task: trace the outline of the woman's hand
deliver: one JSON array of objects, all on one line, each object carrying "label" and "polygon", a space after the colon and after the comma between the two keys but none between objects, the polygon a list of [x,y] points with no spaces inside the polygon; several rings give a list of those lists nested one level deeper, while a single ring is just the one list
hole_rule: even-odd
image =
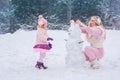
[{"label": "woman's hand", "polygon": [[74,20],[70,20],[70,23],[74,23],[75,21]]},{"label": "woman's hand", "polygon": [[80,20],[76,20],[76,24],[81,24],[82,22]]},{"label": "woman's hand", "polygon": [[84,23],[79,20],[76,20],[76,24],[79,24],[81,28],[82,27],[87,27]]}]

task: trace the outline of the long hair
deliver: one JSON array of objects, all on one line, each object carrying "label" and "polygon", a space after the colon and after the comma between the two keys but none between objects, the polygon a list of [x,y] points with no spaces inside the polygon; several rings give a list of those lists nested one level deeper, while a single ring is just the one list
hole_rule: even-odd
[{"label": "long hair", "polygon": [[[98,16],[93,16],[90,18],[94,18],[95,22],[95,26],[101,26],[103,29],[103,25],[100,17]],[[91,19],[88,23],[89,28],[90,27],[94,27],[91,25]]]},{"label": "long hair", "polygon": [[[91,23],[91,19],[94,18],[95,22],[95,27],[99,27],[103,30],[104,30],[104,26],[103,25],[100,17],[98,16],[92,16],[89,22],[88,21],[88,26],[91,27],[93,27]],[[89,35],[88,34],[87,32],[86,35],[87,39]],[[106,38],[106,31],[105,34],[104,38]]]}]

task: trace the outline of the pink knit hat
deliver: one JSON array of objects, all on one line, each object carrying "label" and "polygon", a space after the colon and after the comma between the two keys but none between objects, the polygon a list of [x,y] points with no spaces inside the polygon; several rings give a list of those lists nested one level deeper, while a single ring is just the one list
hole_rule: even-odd
[{"label": "pink knit hat", "polygon": [[47,28],[47,20],[41,15],[39,15],[38,20],[38,25],[40,22],[43,23]]}]

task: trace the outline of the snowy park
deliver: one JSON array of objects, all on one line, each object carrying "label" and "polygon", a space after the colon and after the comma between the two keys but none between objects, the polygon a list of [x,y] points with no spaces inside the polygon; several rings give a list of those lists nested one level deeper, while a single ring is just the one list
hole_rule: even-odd
[{"label": "snowy park", "polygon": [[120,0],[0,0],[0,80],[120,80],[120,22]]},{"label": "snowy park", "polygon": [[[64,39],[66,39],[68,36],[66,31],[58,30],[49,30],[48,32],[50,37],[54,38],[54,41],[52,42],[53,46],[53,50],[52,48],[50,52],[47,52],[47,55],[44,61],[48,68],[47,70],[41,69],[43,70],[36,69],[35,66],[36,61],[38,58],[39,54],[35,52],[34,53],[33,46],[35,44],[35,40],[36,30],[32,31],[29,31],[19,30],[13,34],[8,33],[3,35],[0,35],[0,79],[3,80],[119,80],[120,68],[120,52],[119,47],[120,49],[120,42],[119,44],[120,39],[119,34],[120,36],[120,31],[111,30],[107,30],[107,37],[104,43],[105,54],[103,58],[102,60],[101,58],[100,65],[101,63],[100,69],[95,69],[95,70],[90,68],[88,63],[86,61],[84,67],[74,68],[69,68],[65,63],[65,58],[67,54],[66,48],[65,45],[66,43]],[[83,50],[85,46],[89,45],[86,40],[84,35],[82,33],[82,36],[81,36],[84,41]]]}]

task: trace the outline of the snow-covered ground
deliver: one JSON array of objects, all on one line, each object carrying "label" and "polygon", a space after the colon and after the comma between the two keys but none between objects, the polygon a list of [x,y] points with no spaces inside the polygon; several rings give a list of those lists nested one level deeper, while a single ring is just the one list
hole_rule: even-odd
[{"label": "snow-covered ground", "polygon": [[[49,36],[54,38],[54,41],[52,42],[53,46],[53,49],[49,52],[47,54],[45,59],[45,63],[48,67],[48,69],[46,70],[39,70],[34,67],[39,56],[39,54],[33,51],[33,48],[32,48],[35,43],[36,35],[36,31],[26,31],[20,30],[12,34],[10,34],[0,35],[0,80],[120,80],[120,76],[119,78],[120,72],[120,36],[120,31],[107,31],[107,36],[106,40],[104,44],[105,51],[105,55],[103,59],[101,61],[101,68],[96,70],[94,70],[90,69],[88,64],[86,62],[86,67],[82,68],[73,69],[66,67],[65,63],[65,59],[67,52],[66,53],[65,43],[64,39],[68,37],[67,34],[67,32],[63,31],[48,31],[49,35]],[[85,40],[83,49],[88,44]],[[84,35],[82,35],[83,40],[84,39]]]}]

